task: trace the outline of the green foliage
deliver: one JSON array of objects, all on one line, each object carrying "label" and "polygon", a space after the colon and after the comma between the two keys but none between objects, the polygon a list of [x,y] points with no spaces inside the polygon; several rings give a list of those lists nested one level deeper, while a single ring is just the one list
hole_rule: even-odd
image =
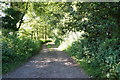
[{"label": "green foliage", "polygon": [[[28,16],[31,20],[27,23],[32,29],[32,31],[23,31],[22,35],[18,36],[20,34],[17,34],[19,31],[13,34],[8,35],[9,32],[13,32],[12,30],[14,30],[17,28],[16,25],[19,21],[19,19],[21,24],[22,22],[22,18],[20,20],[20,16],[24,13],[23,17],[24,16],[27,9],[28,4],[26,3],[22,3],[14,2],[16,3],[11,3],[12,7],[7,9],[6,10],[7,15],[5,17],[1,17],[3,18],[3,27],[8,29],[12,29],[11,31],[5,31],[3,34],[3,55],[6,55],[3,58],[4,63],[3,64],[8,66],[8,64],[18,60],[23,60],[28,57],[32,55],[32,51],[33,52],[40,46],[37,44],[40,44],[38,40],[42,38],[46,39],[48,37],[52,37],[54,41],[57,46],[61,44],[65,35],[69,34],[69,32],[73,32],[84,31],[85,33],[86,34],[82,35],[84,38],[77,41],[72,44],[72,46],[69,46],[68,51],[71,52],[70,55],[75,57],[80,60],[80,59],[84,59],[83,60],[82,64],[84,65],[88,64],[90,69],[96,69],[97,71],[98,72],[88,70],[88,72],[92,72],[95,77],[112,78],[119,78],[120,72],[119,68],[120,62],[119,64],[120,54],[120,30],[120,12],[119,14],[120,8],[120,2],[116,3],[112,3],[108,2],[104,3],[95,3],[89,2],[91,3],[73,2],[51,2],[30,3],[29,8]],[[7,71],[7,67],[4,67],[5,72]],[[43,43],[49,42],[47,41],[43,41]],[[13,58],[15,59],[10,59]]]},{"label": "green foliage", "polygon": [[88,73],[92,75],[90,76],[105,78],[114,78],[118,79],[120,77],[119,74],[120,74],[119,70],[119,66],[120,66],[119,62],[120,56],[119,58],[120,52],[120,44],[119,46],[120,40],[118,39],[107,39],[104,41],[96,41],[98,42],[93,41],[92,43],[88,41],[90,40],[87,39],[82,39],[84,40],[79,40],[73,43],[72,46],[71,46],[66,50],[71,53],[69,54],[72,56],[73,56],[79,60],[83,59],[84,61],[85,59],[85,64],[86,62],[89,66],[88,69],[90,69],[95,70],[93,69],[99,70],[100,73],[92,74],[91,73],[91,72]]},{"label": "green foliage", "polygon": [[17,24],[21,17],[22,14],[23,13],[18,10],[13,8],[7,8],[7,9],[2,12],[5,12],[7,15],[4,17],[2,17],[2,28],[8,29],[17,30],[16,24]]},{"label": "green foliage", "polygon": [[45,43],[52,42],[52,40],[48,40],[50,39],[46,40],[41,40],[43,44],[44,43],[45,45]]},{"label": "green foliage", "polygon": [[63,40],[61,39],[63,38],[60,38],[56,37],[54,42],[55,42],[56,45],[59,46]]},{"label": "green foliage", "polygon": [[[15,65],[17,66],[21,63],[25,61],[33,55],[34,55],[37,50],[41,47],[42,41],[38,40],[39,41],[35,40],[31,40],[33,39],[22,37],[20,38],[16,37],[14,34],[10,34],[13,32],[9,32],[11,33],[7,34],[7,36],[2,36],[2,69],[3,73],[5,73],[12,70]],[[3,33],[7,30],[2,30],[4,31]]]},{"label": "green foliage", "polygon": [[47,47],[50,48],[53,46],[49,44],[48,43]]},{"label": "green foliage", "polygon": [[[61,5],[62,9],[62,12],[60,9],[59,11],[54,17],[56,20],[53,19],[54,25],[55,23],[55,28],[52,29],[58,29],[57,35],[53,37],[56,39],[54,39],[56,44],[59,45],[61,44],[63,37],[60,37],[66,35],[71,31],[74,32],[80,31],[84,31],[86,34],[81,36],[84,36],[84,39],[81,40],[81,39],[73,43],[74,44],[67,49],[72,53],[70,55],[74,56],[79,59],[84,59],[86,63],[90,65],[91,67],[95,68],[97,67],[101,69],[97,71],[101,71],[100,73],[96,73],[95,77],[112,78],[119,78],[120,73],[119,70],[119,64],[120,46],[120,30],[120,13],[119,15],[120,7],[120,2],[116,3],[108,3],[110,2],[104,3],[91,3],[93,2],[87,3],[82,3],[78,2],[76,3],[69,2],[65,3],[55,3],[58,5],[56,6]],[[62,17],[59,17],[58,19],[58,15]],[[55,14],[54,11],[53,13]],[[60,21],[57,21],[58,20]]]},{"label": "green foliage", "polygon": [[[16,31],[18,31],[20,27],[23,22],[23,18],[28,8],[28,3],[26,2],[21,3],[23,2],[14,2],[16,3],[12,2],[10,4],[12,5],[8,5],[11,7],[9,8],[8,8],[1,10],[4,11],[2,12],[6,14],[4,15],[6,16],[2,17],[2,28],[6,29],[10,29]],[[19,23],[19,26],[17,26],[17,23]]]}]

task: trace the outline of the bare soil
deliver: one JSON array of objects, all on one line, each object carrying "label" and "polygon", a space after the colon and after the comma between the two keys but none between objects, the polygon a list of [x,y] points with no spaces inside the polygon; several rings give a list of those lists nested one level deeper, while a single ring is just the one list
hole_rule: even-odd
[{"label": "bare soil", "polygon": [[64,52],[59,50],[55,45],[51,43],[52,47],[53,48],[47,48],[46,43],[44,46],[43,44],[43,49],[39,52],[40,53],[34,56],[27,62],[12,72],[10,72],[7,74],[3,75],[3,78],[89,78],[89,76],[85,74],[85,73],[75,61],[75,60],[72,59],[68,54]]}]

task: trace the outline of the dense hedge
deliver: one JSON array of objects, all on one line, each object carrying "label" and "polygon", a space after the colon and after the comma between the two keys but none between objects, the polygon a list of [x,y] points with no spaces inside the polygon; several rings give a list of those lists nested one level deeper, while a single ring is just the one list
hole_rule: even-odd
[{"label": "dense hedge", "polygon": [[85,60],[85,62],[95,70],[95,69],[99,70],[94,74],[96,75],[91,75],[95,77],[108,78],[120,78],[120,66],[119,62],[120,56],[120,40],[118,39],[107,39],[104,41],[90,41],[90,39],[82,38],[84,39],[78,39],[80,40],[73,42],[75,43],[71,43],[73,44],[67,48],[67,51],[71,54],[69,55],[73,56],[79,60],[81,59]]},{"label": "dense hedge", "polygon": [[5,35],[3,35],[7,33],[5,33],[6,31],[5,29],[2,36],[2,72],[5,73],[13,69],[18,66],[20,66],[18,65],[25,61],[33,55],[34,55],[37,50],[39,50],[40,46],[41,48],[42,41],[38,40],[33,40],[27,37],[26,38],[24,37],[20,37],[13,34],[10,34],[13,32],[9,32],[9,34]]}]

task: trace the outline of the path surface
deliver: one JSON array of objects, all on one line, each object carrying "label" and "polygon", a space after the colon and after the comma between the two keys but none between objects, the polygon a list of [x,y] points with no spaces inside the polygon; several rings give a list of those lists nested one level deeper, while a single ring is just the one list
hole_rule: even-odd
[{"label": "path surface", "polygon": [[47,48],[46,45],[43,45],[43,48],[41,52],[40,50],[40,53],[30,59],[30,61],[18,68],[12,72],[9,73],[5,75],[3,75],[3,78],[88,78],[88,77],[75,61],[71,58],[70,57],[69,55],[62,51],[59,51],[58,48],[55,48],[54,44],[50,44],[54,46],[51,48]]}]

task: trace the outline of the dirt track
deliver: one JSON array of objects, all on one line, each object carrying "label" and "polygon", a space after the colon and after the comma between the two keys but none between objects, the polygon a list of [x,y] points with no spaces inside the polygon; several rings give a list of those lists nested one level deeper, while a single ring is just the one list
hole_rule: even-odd
[{"label": "dirt track", "polygon": [[70,57],[69,55],[62,51],[59,51],[57,47],[56,49],[54,44],[50,44],[53,45],[52,48],[47,48],[46,45],[43,45],[43,47],[42,51],[38,52],[40,53],[38,54],[33,57],[26,63],[12,72],[9,73],[5,75],[3,75],[3,78],[88,78],[88,77],[75,61],[71,58]]}]

